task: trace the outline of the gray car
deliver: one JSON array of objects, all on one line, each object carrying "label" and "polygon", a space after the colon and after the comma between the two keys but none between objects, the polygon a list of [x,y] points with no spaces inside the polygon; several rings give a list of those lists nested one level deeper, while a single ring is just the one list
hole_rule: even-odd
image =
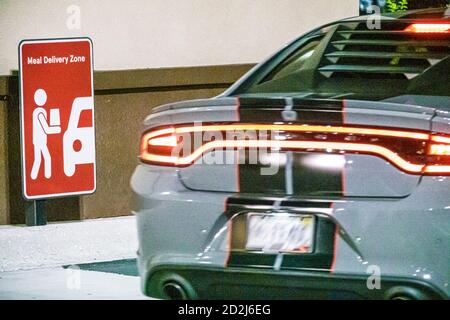
[{"label": "gray car", "polygon": [[300,37],[254,68],[221,95],[211,99],[174,103],[156,108],[144,121],[139,163],[131,179],[139,240],[138,260],[143,292],[152,297],[178,299],[368,299],[448,299],[450,295],[450,25],[449,12],[444,9],[428,9],[375,18],[360,17],[343,20],[318,28]]}]

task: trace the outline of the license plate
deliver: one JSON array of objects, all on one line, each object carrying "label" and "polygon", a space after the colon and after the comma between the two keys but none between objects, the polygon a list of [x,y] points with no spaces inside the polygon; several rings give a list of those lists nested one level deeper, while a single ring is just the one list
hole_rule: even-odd
[{"label": "license plate", "polygon": [[286,214],[282,213],[274,214],[249,213],[247,220],[247,234],[246,249],[267,252],[311,253],[313,249],[314,227],[314,217],[310,215]]}]

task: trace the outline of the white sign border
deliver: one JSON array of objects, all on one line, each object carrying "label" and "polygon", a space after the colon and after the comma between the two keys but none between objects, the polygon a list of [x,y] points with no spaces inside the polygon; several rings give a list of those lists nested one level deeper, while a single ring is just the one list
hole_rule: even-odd
[{"label": "white sign border", "polygon": [[[75,42],[88,41],[90,46],[91,70],[91,87],[92,97],[95,98],[94,87],[94,67],[93,44],[92,40],[88,37],[75,37],[71,38],[60,38],[38,39],[26,39],[21,41],[18,46],[19,68],[19,97],[20,119],[20,133],[21,155],[22,189],[22,195],[27,200],[39,200],[59,198],[68,196],[89,195],[96,192],[97,185],[96,176],[97,175],[96,166],[97,157],[96,150],[96,144],[94,140],[94,153],[95,157],[94,166],[94,184],[93,189],[84,191],[62,193],[50,194],[43,194],[35,196],[29,196],[26,192],[26,176],[25,155],[24,132],[24,118],[23,97],[22,56],[22,46],[26,44],[69,42]],[[95,113],[95,101],[92,111],[92,124],[94,128],[94,139],[96,139]]]}]

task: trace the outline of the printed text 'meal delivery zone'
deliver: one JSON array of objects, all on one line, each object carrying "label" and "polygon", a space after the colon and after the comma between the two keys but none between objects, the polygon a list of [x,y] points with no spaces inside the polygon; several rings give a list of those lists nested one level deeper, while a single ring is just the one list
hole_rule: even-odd
[{"label": "printed text 'meal delivery zone'", "polygon": [[86,60],[85,56],[81,56],[69,55],[70,56],[66,56],[58,57],[54,56],[48,57],[49,56],[29,57],[27,59],[27,64],[31,65],[48,64],[61,64],[76,63],[85,62]]}]

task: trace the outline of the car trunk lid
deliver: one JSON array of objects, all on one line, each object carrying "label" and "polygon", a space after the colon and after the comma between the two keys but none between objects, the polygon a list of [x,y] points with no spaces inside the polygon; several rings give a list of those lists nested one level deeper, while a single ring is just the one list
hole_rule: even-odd
[{"label": "car trunk lid", "polygon": [[[421,172],[408,172],[408,167],[402,168],[394,159],[395,155],[399,155],[404,159],[411,159],[424,153],[426,139],[415,139],[414,134],[420,135],[430,131],[430,123],[435,111],[433,108],[387,102],[291,98],[250,98],[242,97],[238,99],[230,98],[209,100],[200,102],[185,103],[164,108],[167,117],[173,111],[169,120],[176,125],[184,126],[196,119],[208,120],[203,126],[231,125],[233,128],[250,129],[257,125],[265,129],[272,126],[275,137],[269,138],[276,140],[304,140],[321,143],[311,148],[304,146],[300,149],[292,146],[275,151],[272,144],[268,153],[251,154],[251,150],[259,149],[256,144],[243,147],[239,150],[231,148],[206,152],[191,165],[179,169],[179,178],[188,189],[207,191],[250,193],[258,194],[321,197],[404,197],[410,194],[420,182]],[[359,145],[382,145],[395,154],[386,156],[369,150],[358,150]],[[337,150],[332,143],[337,141],[357,150]],[[221,114],[220,120],[212,116],[216,111]],[[158,119],[158,113],[153,118]]]}]

